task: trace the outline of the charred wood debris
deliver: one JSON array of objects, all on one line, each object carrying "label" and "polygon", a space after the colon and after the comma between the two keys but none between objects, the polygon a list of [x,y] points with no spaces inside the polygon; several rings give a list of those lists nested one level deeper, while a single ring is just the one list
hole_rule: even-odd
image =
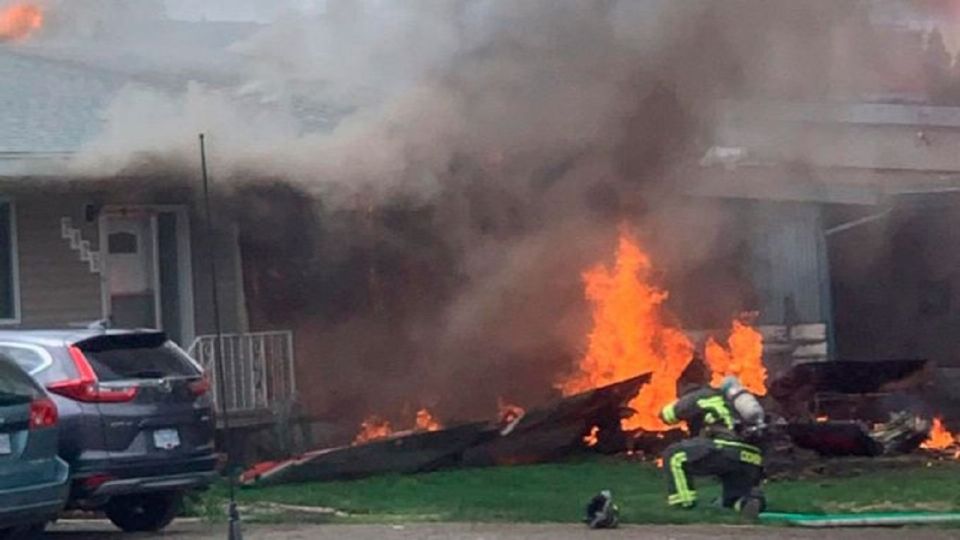
[{"label": "charred wood debris", "polygon": [[[450,468],[532,464],[550,462],[585,453],[620,455],[628,459],[654,461],[667,445],[687,435],[681,430],[652,433],[621,430],[621,420],[633,412],[626,406],[650,376],[646,375],[559,400],[547,406],[489,421],[464,424],[430,432],[402,432],[368,442],[321,449],[284,459],[255,464],[242,474],[241,481],[245,486],[353,479],[388,473],[417,473]],[[930,434],[933,420],[923,396],[933,371],[927,360],[896,360],[892,361],[818,362],[796,365],[772,381],[764,400],[772,426],[766,442],[768,474],[775,478],[853,472],[865,468],[915,463],[919,459],[956,458],[957,448],[918,450]],[[837,457],[845,458],[839,470],[832,465]]]}]

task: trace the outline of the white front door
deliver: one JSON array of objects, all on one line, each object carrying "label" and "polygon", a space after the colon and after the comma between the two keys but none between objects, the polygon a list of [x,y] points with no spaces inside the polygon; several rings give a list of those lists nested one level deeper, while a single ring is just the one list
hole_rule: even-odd
[{"label": "white front door", "polygon": [[157,245],[157,221],[154,213],[129,211],[118,214],[103,215],[103,239],[106,249],[102,250],[107,315],[116,328],[161,328],[160,305],[161,307]]}]

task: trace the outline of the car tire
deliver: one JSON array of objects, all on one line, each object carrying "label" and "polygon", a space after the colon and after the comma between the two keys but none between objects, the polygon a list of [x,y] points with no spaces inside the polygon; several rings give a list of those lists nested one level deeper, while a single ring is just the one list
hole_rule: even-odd
[{"label": "car tire", "polygon": [[118,497],[112,498],[105,508],[105,514],[112,523],[125,532],[154,532],[162,530],[174,520],[181,506],[182,494],[178,492],[159,492]]},{"label": "car tire", "polygon": [[4,529],[0,530],[0,540],[38,540],[42,535],[46,527],[46,523],[35,524],[22,526]]}]

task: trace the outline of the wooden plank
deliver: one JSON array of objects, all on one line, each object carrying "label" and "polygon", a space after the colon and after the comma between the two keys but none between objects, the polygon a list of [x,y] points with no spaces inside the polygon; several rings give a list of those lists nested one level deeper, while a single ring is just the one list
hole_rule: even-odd
[{"label": "wooden plank", "polygon": [[534,463],[553,460],[581,447],[583,434],[593,425],[611,425],[618,430],[622,409],[650,377],[646,375],[560,400],[546,407],[534,410],[509,425],[509,430],[499,422],[485,422],[458,426],[440,431],[401,435],[360,445],[317,450],[294,459],[255,465],[242,476],[245,484],[272,484],[354,478],[387,473],[414,473],[446,466],[484,466],[500,464]]},{"label": "wooden plank", "polygon": [[828,346],[826,342],[821,342],[821,343],[809,345],[804,345],[797,347],[793,353],[793,356],[798,358],[803,357],[825,357],[828,353]]},{"label": "wooden plank", "polygon": [[827,341],[827,328],[826,324],[802,324],[790,328],[790,337],[792,340],[803,341]]}]

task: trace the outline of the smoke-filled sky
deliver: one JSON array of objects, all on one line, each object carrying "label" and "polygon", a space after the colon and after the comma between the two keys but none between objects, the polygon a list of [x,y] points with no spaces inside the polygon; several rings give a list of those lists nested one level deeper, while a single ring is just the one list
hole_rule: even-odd
[{"label": "smoke-filled sky", "polygon": [[240,21],[268,23],[275,21],[280,14],[289,11],[298,12],[307,14],[321,12],[325,9],[326,0],[206,0],[202,1],[190,0],[164,0],[170,18],[185,20]]},{"label": "smoke-filled sky", "polygon": [[[129,157],[140,151],[177,152],[188,134],[207,130],[226,160],[245,171],[268,155],[285,157],[269,164],[316,176],[327,172],[344,179],[344,168],[364,182],[391,177],[414,161],[423,162],[414,175],[427,182],[454,152],[453,144],[469,144],[471,153],[479,152],[483,141],[468,141],[461,138],[484,138],[483,132],[521,138],[517,140],[498,140],[489,153],[530,143],[542,148],[541,136],[563,145],[585,136],[576,132],[609,119],[618,100],[610,98],[628,71],[614,64],[654,53],[665,33],[661,18],[682,11],[703,9],[697,0],[678,8],[660,0],[640,2],[527,2],[519,4],[486,0],[458,2],[427,0],[414,3],[391,3],[358,14],[351,3],[331,4],[327,16],[287,15],[226,48],[237,84],[226,86],[199,81],[181,95],[131,84],[108,112],[105,132],[88,153],[104,171],[125,166]],[[173,74],[178,61],[191,66],[217,51],[166,49]],[[524,87],[522,100],[504,95],[509,86]],[[559,124],[533,127],[531,120]],[[139,34],[132,36],[146,42],[150,37]],[[566,27],[551,27],[554,18]],[[507,48],[515,46],[516,58]],[[149,132],[138,127],[151,124]]]},{"label": "smoke-filled sky", "polygon": [[[863,61],[836,37],[848,29],[855,43],[864,24],[856,2],[776,0],[380,0],[361,12],[353,2],[296,2],[301,11],[280,10],[275,2],[167,2],[170,14],[183,19],[255,20],[267,23],[208,50],[155,42],[164,38],[141,30],[132,36],[179,85],[132,84],[122,89],[105,112],[103,132],[81,152],[77,171],[104,176],[196,165],[196,133],[206,132],[217,181],[240,187],[281,181],[316,198],[312,219],[295,223],[287,206],[246,208],[237,215],[257,215],[250,241],[266,251],[284,242],[300,252],[296,268],[283,259],[272,269],[290,302],[263,316],[293,326],[308,344],[316,369],[303,373],[303,388],[323,388],[306,399],[321,413],[347,417],[429,406],[442,417],[475,417],[494,408],[498,396],[525,405],[550,397],[555,379],[582,354],[590,320],[579,273],[612,257],[620,222],[630,221],[683,302],[684,291],[696,291],[696,300],[681,312],[724,321],[751,302],[735,270],[720,264],[739,249],[735,212],[725,205],[679,196],[690,169],[711,143],[711,105],[720,97],[848,98],[856,93]],[[271,232],[297,230],[294,240]]]}]

